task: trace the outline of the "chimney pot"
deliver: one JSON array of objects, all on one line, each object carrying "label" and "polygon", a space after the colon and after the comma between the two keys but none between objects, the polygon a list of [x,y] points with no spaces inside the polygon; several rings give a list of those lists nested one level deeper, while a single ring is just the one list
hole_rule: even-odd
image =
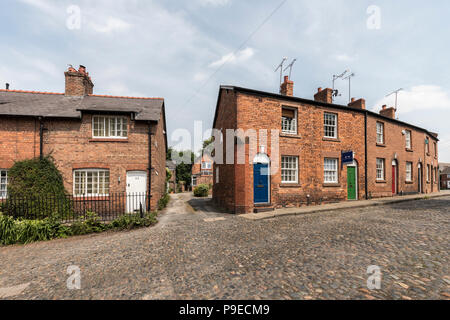
[{"label": "chimney pot", "polygon": [[383,105],[382,108],[382,110],[385,110],[387,107],[387,105]]},{"label": "chimney pot", "polygon": [[281,85],[280,90],[280,94],[282,95],[289,96],[293,96],[293,94],[294,82],[290,80],[288,76],[286,76],[284,77],[284,81]]},{"label": "chimney pot", "polygon": [[65,95],[70,96],[85,96],[93,93],[93,89],[94,85],[89,75],[86,71],[86,66],[80,65],[78,71],[70,65],[67,72],[65,72]]},{"label": "chimney pot", "polygon": [[320,102],[322,102],[330,104],[332,103],[332,98],[333,90],[329,88],[327,88],[322,90],[322,88],[318,88],[318,92],[314,95],[314,100]]},{"label": "chimney pot", "polygon": [[318,93],[322,91],[322,87],[319,87],[318,89]]},{"label": "chimney pot", "polygon": [[355,98],[351,98],[351,102],[355,102]]}]

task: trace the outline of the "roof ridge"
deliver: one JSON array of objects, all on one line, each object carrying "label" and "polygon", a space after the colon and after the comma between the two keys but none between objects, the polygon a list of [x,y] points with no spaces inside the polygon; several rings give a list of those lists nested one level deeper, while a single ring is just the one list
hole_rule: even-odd
[{"label": "roof ridge", "polygon": [[64,95],[64,93],[48,92],[37,91],[23,90],[12,90],[0,89],[0,92],[4,92],[9,93],[7,92],[16,93],[22,93],[39,94],[58,95]]},{"label": "roof ridge", "polygon": [[152,100],[164,100],[164,98],[156,97],[140,97],[122,96],[105,95],[91,94],[87,96],[93,97],[97,97],[112,98],[116,98],[131,99],[135,99]]}]

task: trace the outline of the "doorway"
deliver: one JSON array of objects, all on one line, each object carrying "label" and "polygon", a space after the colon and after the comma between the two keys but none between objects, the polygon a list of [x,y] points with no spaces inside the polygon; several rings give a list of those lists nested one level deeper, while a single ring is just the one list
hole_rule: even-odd
[{"label": "doorway", "polygon": [[255,158],[253,164],[254,188],[254,204],[270,204],[270,161],[269,157],[265,154],[259,153]]},{"label": "doorway", "polygon": [[146,211],[146,201],[147,179],[147,172],[143,171],[128,171],[127,174],[126,183],[127,209],[127,213],[134,213],[139,211],[141,207]]},{"label": "doorway", "polygon": [[418,191],[419,193],[423,193],[423,171],[422,166],[419,162],[418,167]]},{"label": "doorway", "polygon": [[358,168],[356,162],[352,164],[347,166],[347,186],[348,200],[358,200],[358,182],[357,178],[358,174],[357,169]]},{"label": "doorway", "polygon": [[398,193],[398,169],[397,160],[393,160],[392,163],[392,193],[393,195],[397,195]]}]

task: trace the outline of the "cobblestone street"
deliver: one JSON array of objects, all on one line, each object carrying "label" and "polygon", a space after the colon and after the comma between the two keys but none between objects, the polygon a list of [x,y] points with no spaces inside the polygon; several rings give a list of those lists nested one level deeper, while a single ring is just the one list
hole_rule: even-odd
[{"label": "cobblestone street", "polygon": [[[167,210],[159,218],[160,222],[155,227],[120,233],[108,233],[35,244],[0,248],[0,297],[12,299],[450,299],[449,249],[450,245],[450,197],[402,203],[383,206],[301,215],[254,221],[213,211],[208,200],[191,199],[189,194],[174,196]],[[382,268],[381,290],[368,290],[367,285],[367,268],[374,264]],[[68,276],[67,269],[71,264],[81,268],[81,290],[68,290],[66,284]]]}]

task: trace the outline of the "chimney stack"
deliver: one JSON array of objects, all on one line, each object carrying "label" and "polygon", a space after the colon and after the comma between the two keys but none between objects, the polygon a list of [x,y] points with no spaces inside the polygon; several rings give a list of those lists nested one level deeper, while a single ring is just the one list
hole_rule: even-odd
[{"label": "chimney stack", "polygon": [[65,73],[65,96],[85,96],[93,93],[93,89],[94,85],[89,75],[86,71],[86,67],[81,65],[80,66],[77,72],[77,70],[70,65],[68,69]]},{"label": "chimney stack", "polygon": [[332,103],[332,98],[333,90],[329,88],[323,89],[320,87],[319,86],[318,91],[314,96],[314,100],[320,102],[322,102],[330,104]]},{"label": "chimney stack", "polygon": [[360,98],[362,99],[355,100],[355,98],[352,98],[350,103],[348,105],[349,107],[359,109],[365,110],[365,99]]},{"label": "chimney stack", "polygon": [[387,108],[386,104],[385,106],[384,104],[382,107],[382,110],[380,110],[380,114],[383,116],[393,119],[395,119],[395,117],[396,109],[393,107]]},{"label": "chimney stack", "polygon": [[283,82],[280,88],[280,94],[282,95],[289,96],[293,96],[293,94],[294,82],[290,80],[288,76],[285,76],[284,79],[284,84]]}]

